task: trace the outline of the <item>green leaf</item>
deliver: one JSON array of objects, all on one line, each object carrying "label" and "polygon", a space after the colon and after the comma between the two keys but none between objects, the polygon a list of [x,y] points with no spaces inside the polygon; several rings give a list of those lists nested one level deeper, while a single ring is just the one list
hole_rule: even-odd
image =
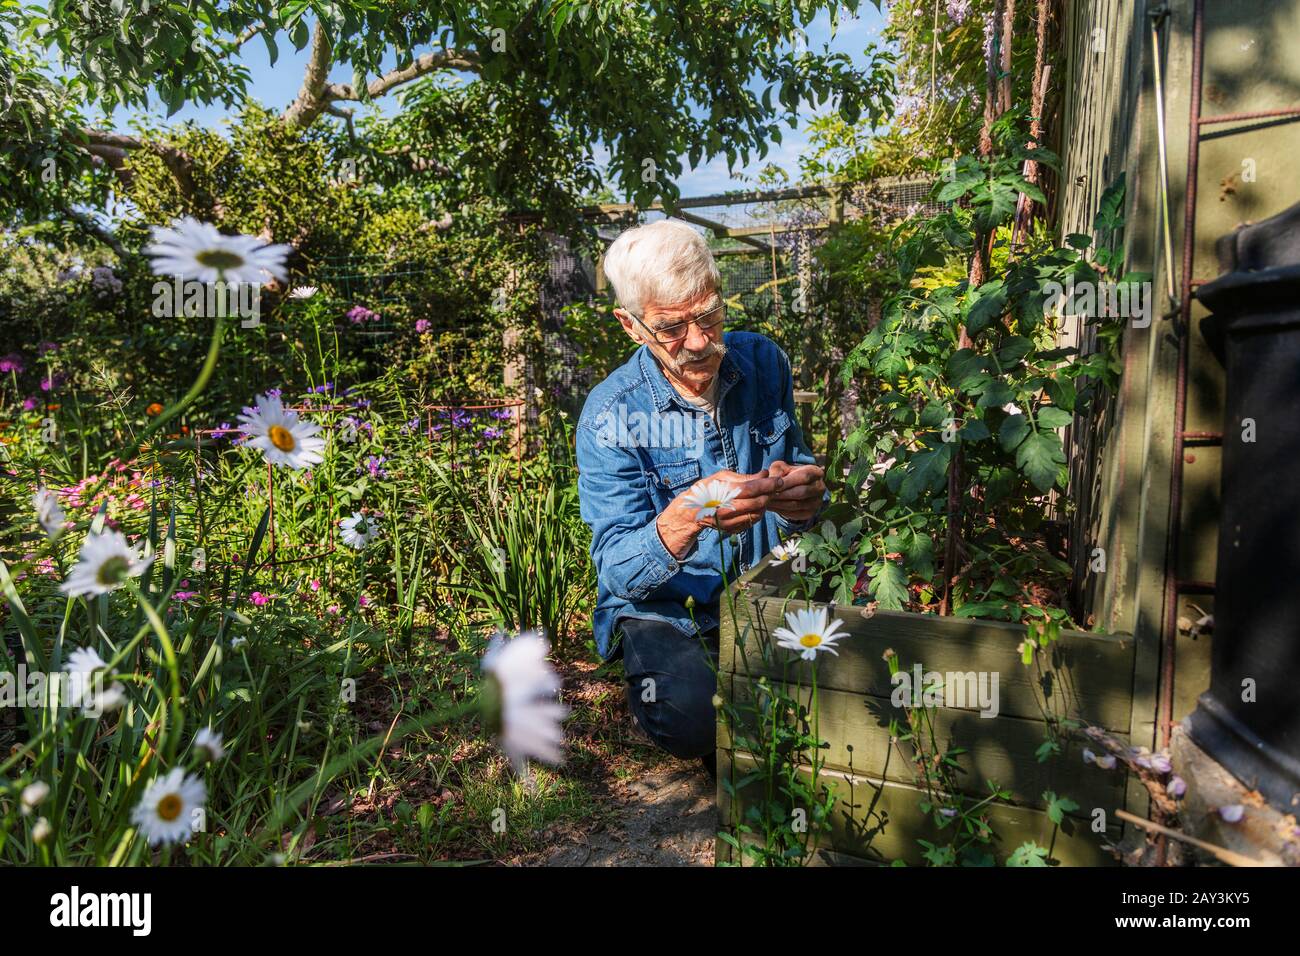
[{"label": "green leaf", "polygon": [[969,441],[973,442],[985,440],[990,437],[990,432],[985,422],[982,418],[973,418],[962,427],[959,433],[963,441]]},{"label": "green leaf", "polygon": [[1119,228],[1124,225],[1123,210],[1126,187],[1125,173],[1121,172],[1115,181],[1104,191],[1099,204],[1099,208],[1093,222],[1094,230],[1098,232]]},{"label": "green leaf", "polygon": [[1059,437],[1053,432],[1039,431],[1030,435],[1019,445],[1016,455],[1016,464],[1029,480],[1042,492],[1048,492],[1055,483],[1060,465],[1066,461]]},{"label": "green leaf", "polygon": [[985,329],[1005,312],[1007,307],[1007,291],[1002,280],[998,279],[986,283],[968,295],[965,305],[964,321],[968,332],[973,335]]},{"label": "green leaf", "polygon": [[1069,412],[1074,412],[1077,399],[1077,393],[1073,382],[1065,378],[1048,379],[1044,386],[1044,390],[1054,405]]},{"label": "green leaf", "polygon": [[[983,393],[977,403],[978,408],[1001,408],[1014,400],[1016,396],[1014,391],[1003,381],[994,380]],[[1015,418],[1024,416],[1011,416]]]},{"label": "green leaf", "polygon": [[1014,366],[1033,350],[1033,342],[1027,337],[1013,335],[1006,338],[997,353],[997,361],[1004,371]]},{"label": "green leaf", "polygon": [[1047,850],[1032,841],[1028,841],[1015,850],[1008,859],[1007,863],[1008,867],[1047,867]]},{"label": "green leaf", "polygon": [[1043,798],[1046,803],[1046,812],[1053,823],[1059,826],[1063,821],[1065,814],[1079,809],[1079,804],[1068,797],[1059,797],[1052,791],[1048,791],[1043,794]]},{"label": "green leaf", "polygon": [[879,562],[873,567],[869,591],[882,608],[897,610],[902,609],[909,596],[907,587],[908,577],[903,568],[894,561],[885,559]]},{"label": "green leaf", "polygon": [[1041,406],[1036,415],[1038,426],[1045,428],[1054,429],[1070,425],[1074,419],[1071,413],[1054,406]]},{"label": "green leaf", "polygon": [[1028,417],[1022,414],[1008,415],[999,428],[999,442],[1004,450],[1009,451],[1015,450],[1032,430]]},{"label": "green leaf", "polygon": [[951,446],[944,444],[935,449],[931,449],[915,454],[909,459],[907,471],[899,490],[900,496],[905,503],[913,501],[925,492],[937,490],[946,478],[948,465],[951,454]]}]

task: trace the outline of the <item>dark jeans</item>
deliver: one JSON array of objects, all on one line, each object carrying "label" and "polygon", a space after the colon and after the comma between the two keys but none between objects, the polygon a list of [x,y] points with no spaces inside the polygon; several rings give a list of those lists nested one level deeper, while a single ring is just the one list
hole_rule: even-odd
[{"label": "dark jeans", "polygon": [[659,747],[680,758],[707,757],[715,753],[717,713],[712,702],[717,691],[715,674],[718,658],[718,631],[714,629],[702,635],[685,635],[671,624],[635,618],[623,618],[617,623],[622,632],[622,648],[629,706],[638,723]]}]

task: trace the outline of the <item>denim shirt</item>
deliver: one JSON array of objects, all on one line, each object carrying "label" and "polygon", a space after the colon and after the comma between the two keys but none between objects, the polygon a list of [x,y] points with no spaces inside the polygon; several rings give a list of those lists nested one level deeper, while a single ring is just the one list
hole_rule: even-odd
[{"label": "denim shirt", "polygon": [[[724,567],[729,582],[755,564],[787,535],[811,527],[817,518],[795,524],[769,510],[753,528],[728,536],[706,527],[680,561],[664,547],[654,518],[694,483],[723,469],[753,475],[780,459],[789,464],[813,464],[795,414],[789,357],[773,342],[760,334],[738,331],[723,335],[728,350],[719,365],[718,426],[703,410],[687,402],[669,382],[645,344],[590,393],[579,420],[576,439],[581,515],[592,531],[591,555],[597,571],[598,595],[593,624],[597,647],[603,657],[611,657],[617,621],[624,616],[668,622],[688,636],[717,626]],[[689,596],[696,601],[692,612],[684,606]]]}]

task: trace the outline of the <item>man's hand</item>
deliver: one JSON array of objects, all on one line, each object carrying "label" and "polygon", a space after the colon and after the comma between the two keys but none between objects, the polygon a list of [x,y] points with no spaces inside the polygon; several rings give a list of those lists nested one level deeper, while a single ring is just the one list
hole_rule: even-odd
[{"label": "man's hand", "polygon": [[772,497],[784,487],[786,481],[781,477],[771,475],[766,469],[754,475],[744,475],[728,470],[718,471],[696,484],[717,480],[738,488],[739,494],[728,505],[719,509],[715,515],[701,520],[695,520],[699,507],[686,503],[685,499],[691,489],[678,496],[657,516],[656,523],[661,541],[670,552],[680,559],[686,554],[703,527],[714,527],[726,535],[749,529],[760,521]]},{"label": "man's hand", "polygon": [[799,523],[809,520],[820,510],[826,488],[823,468],[809,464],[793,466],[779,460],[772,463],[766,471],[770,477],[780,479],[782,484],[779,490],[769,497],[766,508],[794,523]]}]

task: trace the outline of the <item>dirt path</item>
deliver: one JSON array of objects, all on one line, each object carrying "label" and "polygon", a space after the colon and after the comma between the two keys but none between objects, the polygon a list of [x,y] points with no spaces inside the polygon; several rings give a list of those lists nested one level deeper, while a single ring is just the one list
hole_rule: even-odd
[{"label": "dirt path", "polygon": [[655,748],[633,722],[624,701],[621,681],[590,665],[576,664],[563,668],[564,698],[574,709],[574,717],[567,726],[570,772],[580,776],[601,807],[587,824],[560,828],[547,848],[510,862],[531,866],[713,866],[717,828],[716,785],[698,761],[677,760]]},{"label": "dirt path", "polygon": [[580,834],[549,851],[536,863],[547,866],[713,866],[717,820],[714,785],[711,778],[696,765],[670,759],[663,768],[619,784],[611,792],[611,822],[591,832]]}]

